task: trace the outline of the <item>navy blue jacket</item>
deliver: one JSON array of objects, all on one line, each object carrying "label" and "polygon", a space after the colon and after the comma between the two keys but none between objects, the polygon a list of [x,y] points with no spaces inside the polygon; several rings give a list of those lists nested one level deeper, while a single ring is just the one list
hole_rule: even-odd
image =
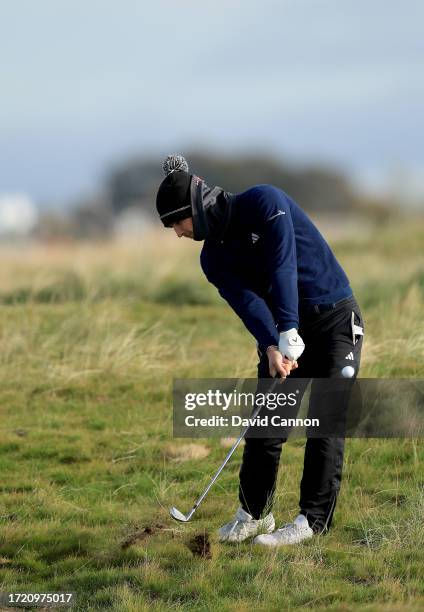
[{"label": "navy blue jacket", "polygon": [[206,238],[200,256],[202,268],[208,280],[217,287],[220,294],[238,315],[255,338],[262,350],[273,344],[278,346],[279,332],[299,327],[299,309],[308,304],[332,303],[352,294],[348,279],[329,246],[313,223],[299,206],[283,191],[270,185],[258,185],[234,196],[233,209],[230,225],[223,239],[218,241]]}]

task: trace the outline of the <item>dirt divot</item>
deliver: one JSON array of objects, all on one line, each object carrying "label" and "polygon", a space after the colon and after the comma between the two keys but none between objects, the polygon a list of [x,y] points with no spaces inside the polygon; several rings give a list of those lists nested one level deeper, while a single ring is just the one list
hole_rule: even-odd
[{"label": "dirt divot", "polygon": [[22,437],[26,437],[28,435],[28,431],[24,429],[17,429],[13,431],[17,436]]},{"label": "dirt divot", "polygon": [[210,541],[209,534],[206,532],[194,536],[187,542],[187,546],[194,556],[200,557],[204,559],[212,559],[212,554]]},{"label": "dirt divot", "polygon": [[[121,548],[126,549],[145,539],[146,539],[162,531],[168,529],[163,525],[158,523],[151,526],[147,526],[143,528],[135,530],[129,534],[127,536],[121,543]],[[173,537],[173,530],[170,530],[172,535],[170,536]]]},{"label": "dirt divot", "polygon": [[200,459],[204,458],[209,455],[210,449],[206,446],[202,444],[198,444],[192,443],[180,445],[175,444],[171,443],[165,447],[165,456],[170,459],[176,462],[182,462],[195,459]]}]

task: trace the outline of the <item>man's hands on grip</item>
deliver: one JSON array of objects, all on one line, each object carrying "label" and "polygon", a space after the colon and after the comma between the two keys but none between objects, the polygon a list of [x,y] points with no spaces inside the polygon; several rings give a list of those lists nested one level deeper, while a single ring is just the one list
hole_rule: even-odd
[{"label": "man's hands on grip", "polygon": [[277,346],[269,346],[266,351],[268,356],[269,370],[271,376],[274,377],[278,374],[281,378],[283,380],[290,375],[290,372],[298,367],[297,361],[293,360],[290,360],[286,357],[282,355]]}]

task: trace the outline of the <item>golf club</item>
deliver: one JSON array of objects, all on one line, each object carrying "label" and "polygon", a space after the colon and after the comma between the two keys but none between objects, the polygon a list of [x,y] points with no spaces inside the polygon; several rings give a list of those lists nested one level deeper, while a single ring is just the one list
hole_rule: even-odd
[{"label": "golf club", "polygon": [[[197,500],[191,510],[185,515],[175,507],[170,508],[170,514],[176,521],[183,522],[189,522],[193,515],[204,499],[212,486],[215,482],[244,437],[251,425],[247,425],[228,453],[224,461],[215,474],[204,491]],[[252,413],[250,418],[254,419],[259,413],[262,407],[263,406],[258,406]],[[280,379],[276,379],[273,383],[269,393],[273,390]]]}]

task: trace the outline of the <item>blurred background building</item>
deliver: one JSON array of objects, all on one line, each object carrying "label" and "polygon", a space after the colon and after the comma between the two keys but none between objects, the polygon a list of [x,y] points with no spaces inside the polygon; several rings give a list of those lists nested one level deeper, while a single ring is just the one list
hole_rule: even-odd
[{"label": "blurred background building", "polygon": [[0,237],[13,238],[21,238],[27,236],[36,228],[39,216],[37,206],[26,194],[14,193],[4,193],[0,195]]}]

